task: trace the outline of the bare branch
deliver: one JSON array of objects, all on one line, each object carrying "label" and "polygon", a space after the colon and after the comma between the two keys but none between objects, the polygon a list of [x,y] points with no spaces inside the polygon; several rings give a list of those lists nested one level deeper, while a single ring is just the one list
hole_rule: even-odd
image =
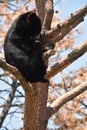
[{"label": "bare branch", "polygon": [[18,78],[22,85],[24,90],[27,91],[30,89],[29,86],[28,82],[27,82],[20,72],[19,72],[17,68],[10,65],[5,62],[5,60],[1,60],[0,58],[0,67],[6,71],[8,71],[14,75],[14,76]]},{"label": "bare branch", "polygon": [[43,29],[48,30],[50,29],[53,16],[54,10],[53,4],[53,0],[46,0],[45,9],[45,17],[43,25]]},{"label": "bare branch", "polygon": [[87,12],[87,5],[85,6],[81,9],[80,9],[73,14],[72,13],[70,18],[65,21],[67,22],[65,22],[61,25],[58,24],[57,27],[56,27],[53,29],[47,32],[46,33],[44,37],[44,41],[43,38],[43,34],[42,36],[42,40],[41,38],[42,42],[43,46],[44,46],[48,43],[49,43],[50,40],[54,42],[57,41],[57,42],[64,38],[64,36],[65,36],[74,28],[80,23],[83,21],[85,16],[86,16]]},{"label": "bare branch", "polygon": [[44,61],[49,60],[47,59],[55,54],[55,50],[53,49],[49,49],[51,50],[46,51],[43,56],[43,59]]},{"label": "bare branch", "polygon": [[45,0],[35,0],[35,4],[36,6],[37,12],[41,20],[42,24],[43,24],[44,19],[45,15]]},{"label": "bare branch", "polygon": [[2,113],[0,117],[0,128],[1,128],[4,121],[7,116],[8,112],[10,108],[10,105],[8,104],[11,104],[14,98],[15,92],[16,92],[17,84],[17,80],[15,79],[14,78],[12,86],[10,90],[10,92],[8,98],[6,102],[6,106],[3,108]]},{"label": "bare branch", "polygon": [[48,114],[47,112],[47,118],[49,118],[59,110],[63,105],[76,97],[82,93],[87,90],[87,82],[85,82],[81,84],[75,88],[68,92],[64,94],[60,97],[55,100],[47,110]]},{"label": "bare branch", "polygon": [[87,53],[87,41],[83,43],[83,44],[76,48],[63,59],[59,62],[55,64],[51,67],[50,67],[49,71],[48,71],[46,76],[47,78],[48,79],[49,79],[65,68],[71,64],[73,62],[83,55],[86,51]]},{"label": "bare branch", "polygon": [[8,104],[0,105],[0,108],[6,107],[7,109],[8,105],[10,107],[21,107],[25,104],[20,103],[22,104]]}]

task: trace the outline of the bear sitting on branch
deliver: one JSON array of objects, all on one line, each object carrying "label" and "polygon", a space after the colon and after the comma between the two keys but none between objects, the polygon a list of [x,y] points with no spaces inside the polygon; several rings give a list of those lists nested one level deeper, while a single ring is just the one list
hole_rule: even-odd
[{"label": "bear sitting on branch", "polygon": [[37,13],[30,11],[32,12],[28,12],[21,15],[15,20],[10,28],[7,33],[5,38],[4,45],[5,58],[7,63],[18,68],[18,69],[25,78],[27,81],[32,82],[47,82],[46,78],[45,80],[44,78],[46,71],[46,66],[42,58],[42,54],[43,54],[40,42],[36,40],[37,35],[40,34],[41,30],[41,22],[40,18],[35,14]]}]

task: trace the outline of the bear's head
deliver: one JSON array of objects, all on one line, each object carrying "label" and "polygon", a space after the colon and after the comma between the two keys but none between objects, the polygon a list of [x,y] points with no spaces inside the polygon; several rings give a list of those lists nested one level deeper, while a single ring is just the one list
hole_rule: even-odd
[{"label": "bear's head", "polygon": [[41,21],[39,17],[40,16],[36,16],[38,15],[34,12],[33,11],[29,12],[28,12],[21,15],[15,20],[17,21],[13,23],[17,23],[14,25],[17,31],[19,30],[20,33],[24,32],[22,33],[27,33],[29,35],[33,37],[36,37],[39,33],[40,35],[41,29]]}]

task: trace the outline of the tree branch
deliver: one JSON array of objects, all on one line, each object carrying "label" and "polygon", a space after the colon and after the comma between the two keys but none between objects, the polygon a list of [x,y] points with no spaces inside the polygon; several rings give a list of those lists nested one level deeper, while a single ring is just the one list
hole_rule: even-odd
[{"label": "tree branch", "polygon": [[21,83],[23,87],[24,90],[27,91],[30,89],[29,84],[28,83],[22,75],[18,70],[17,68],[6,63],[5,60],[0,59],[0,66],[3,70],[8,71],[14,75],[14,76],[18,78],[18,79]]},{"label": "tree branch", "polygon": [[86,51],[87,53],[87,41],[83,43],[83,44],[76,48],[64,58],[59,62],[55,64],[51,67],[50,68],[48,72],[47,73],[46,78],[49,79],[65,68],[71,64],[73,62],[83,55]]},{"label": "tree branch", "polygon": [[46,51],[43,56],[43,58],[44,62],[48,60],[49,58],[50,57],[54,55],[55,54],[55,50],[53,49],[49,49],[51,50]]},{"label": "tree branch", "polygon": [[86,16],[87,12],[87,5],[85,6],[81,9],[80,9],[73,14],[71,14],[70,18],[67,19],[66,22],[65,22],[61,25],[58,24],[57,27],[56,27],[53,29],[47,32],[45,33],[47,34],[43,34],[41,38],[41,40],[44,47],[48,42],[49,44],[49,41],[53,41],[53,42],[57,41],[57,42],[64,38],[64,36],[65,36],[74,28],[80,23],[83,21],[85,16]]},{"label": "tree branch", "polygon": [[45,9],[45,17],[43,25],[43,29],[45,30],[49,30],[50,29],[53,16],[54,10],[53,4],[53,0],[46,0]]},{"label": "tree branch", "polygon": [[41,20],[42,24],[43,24],[44,19],[45,15],[45,0],[35,0],[36,9],[39,16]]},{"label": "tree branch", "polygon": [[68,92],[64,94],[60,97],[55,100],[51,105],[51,106],[47,108],[47,119],[48,119],[60,109],[64,104],[68,102],[82,93],[86,90],[87,90],[87,82],[85,82],[81,84],[75,88]]},{"label": "tree branch", "polygon": [[3,107],[2,113],[0,117],[0,129],[2,126],[4,121],[7,116],[9,110],[11,106],[8,104],[11,104],[14,98],[14,97],[16,90],[17,86],[18,87],[17,81],[18,80],[14,79],[9,93],[8,99],[7,99],[5,107]]}]

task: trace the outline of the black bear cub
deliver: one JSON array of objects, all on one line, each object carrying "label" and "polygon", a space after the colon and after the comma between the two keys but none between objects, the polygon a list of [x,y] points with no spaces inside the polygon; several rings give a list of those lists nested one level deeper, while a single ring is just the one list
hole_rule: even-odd
[{"label": "black bear cub", "polygon": [[43,54],[41,47],[40,42],[36,41],[35,39],[38,34],[40,34],[41,30],[41,22],[40,18],[35,14],[37,13],[30,11],[32,12],[28,12],[21,15],[15,20],[10,28],[7,33],[5,38],[4,45],[4,49],[6,62],[13,66],[14,66],[19,69],[19,70],[23,76],[24,76],[27,81],[32,82],[47,82],[47,80],[43,78],[46,72],[46,67],[42,58],[42,52]]}]

